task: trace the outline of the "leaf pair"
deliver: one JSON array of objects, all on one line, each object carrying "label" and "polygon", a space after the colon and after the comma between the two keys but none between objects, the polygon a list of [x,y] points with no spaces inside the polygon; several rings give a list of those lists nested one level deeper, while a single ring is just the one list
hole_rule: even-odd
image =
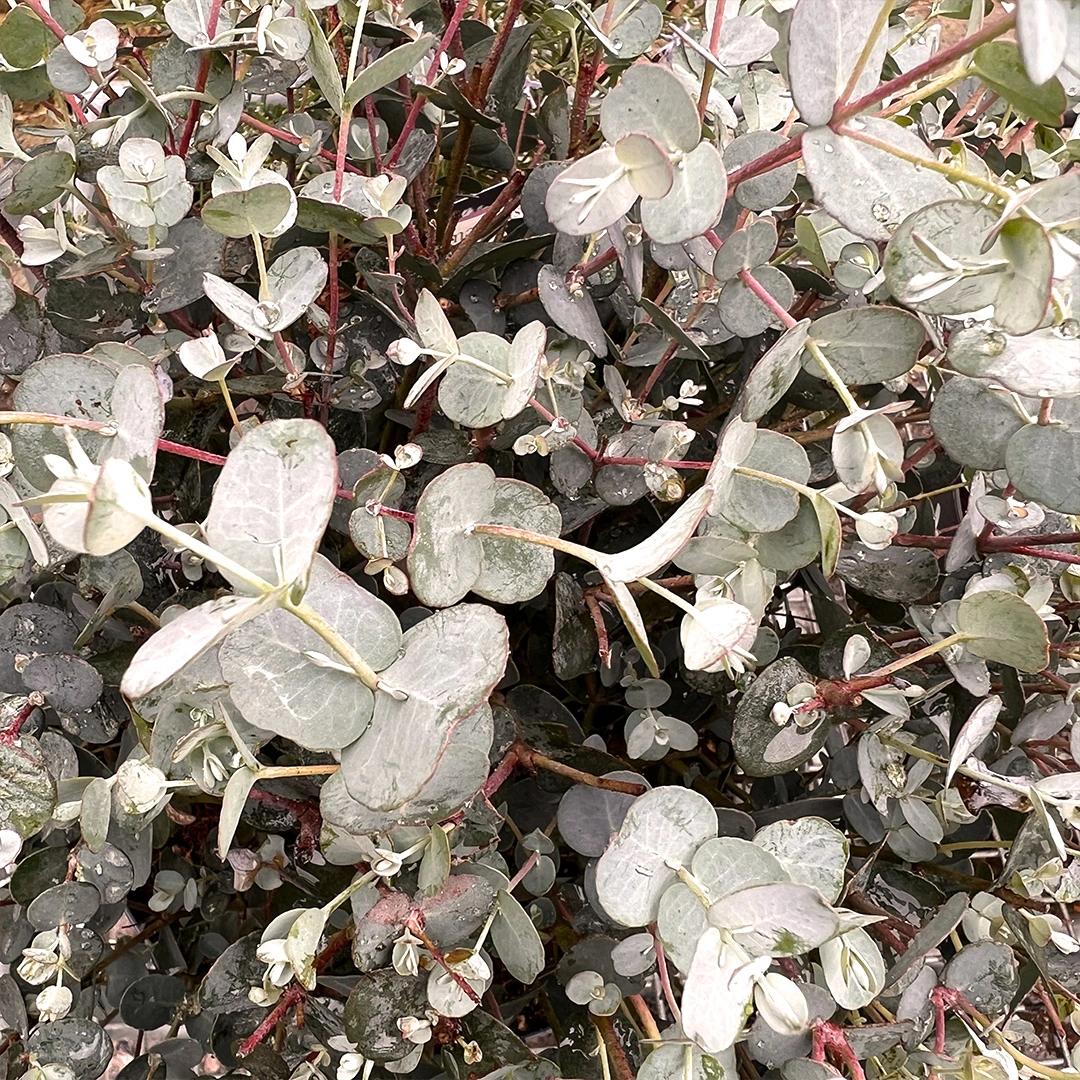
[{"label": "leaf pair", "polygon": [[720,152],[709,142],[701,142],[701,127],[695,104],[677,76],[659,65],[639,64],[627,70],[601,106],[601,129],[609,144],[583,158],[557,176],[548,190],[545,204],[548,217],[559,231],[572,235],[587,235],[603,230],[625,216],[641,196],[641,223],[656,243],[678,243],[702,234],[719,220],[726,197],[726,175]]}]

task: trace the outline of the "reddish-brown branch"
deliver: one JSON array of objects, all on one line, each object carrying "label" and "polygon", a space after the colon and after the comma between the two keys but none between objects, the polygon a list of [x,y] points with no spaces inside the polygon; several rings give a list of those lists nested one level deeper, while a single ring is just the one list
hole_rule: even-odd
[{"label": "reddish-brown branch", "polygon": [[1063,532],[1032,535],[1028,537],[1012,537],[1006,536],[989,538],[982,546],[989,551],[1010,550],[1018,541],[1022,542],[1029,539],[1035,541],[1040,545],[1080,545],[1080,532]]},{"label": "reddish-brown branch", "polygon": [[813,1045],[811,1057],[813,1061],[824,1062],[827,1051],[831,1051],[840,1062],[847,1066],[853,1080],[866,1080],[864,1071],[848,1040],[843,1028],[829,1021],[816,1024],[813,1031]]},{"label": "reddish-brown branch", "polygon": [[[185,157],[191,144],[198,121],[202,105],[200,100],[196,99],[191,102],[180,141],[177,147],[177,156]],[[204,94],[208,81],[211,64],[214,53],[208,49],[202,53],[194,89],[199,94]],[[222,4],[222,0],[212,0],[207,20],[206,31],[208,39],[212,40],[216,34]]]},{"label": "reddish-brown branch", "polygon": [[1038,122],[1035,118],[1031,118],[1023,125],[1019,128],[1007,144],[1002,148],[1001,153],[1003,158],[1007,158],[1013,153],[1020,149],[1024,141],[1031,133]]},{"label": "reddish-brown branch", "polygon": [[294,984],[285,990],[278,1002],[250,1036],[242,1042],[238,1050],[238,1056],[242,1058],[251,1054],[264,1040],[273,1029],[285,1016],[290,1009],[301,1004],[306,998],[306,992],[302,987]]},{"label": "reddish-brown branch", "polygon": [[837,108],[832,122],[839,122],[850,118],[920,80],[924,77],[948,66],[987,42],[993,40],[1012,29],[1016,20],[1015,14],[1010,14],[986,24],[977,32],[940,51],[922,63],[881,85],[857,100]]},{"label": "reddish-brown branch", "polygon": [[611,1067],[611,1074],[612,1080],[635,1080],[635,1075],[631,1067],[624,1048],[610,1016],[592,1016],[592,1021],[603,1041]]},{"label": "reddish-brown branch", "polygon": [[461,264],[474,244],[484,239],[492,232],[494,226],[507,214],[512,212],[520,200],[520,194],[527,177],[526,173],[518,171],[512,175],[498,196],[455,247],[453,254],[446,260],[441,269],[444,278],[449,279]]},{"label": "reddish-brown branch", "polygon": [[427,936],[422,921],[423,915],[418,912],[409,918],[406,924],[406,928],[418,937],[431,954],[436,962],[454,981],[463,992],[479,1007],[482,1003],[480,998],[466,979],[450,967],[444,955],[435,943]]},{"label": "reddish-brown branch", "polygon": [[523,0],[509,0],[496,38],[481,68],[474,103],[478,108],[482,108],[490,86],[515,24],[523,6]]},{"label": "reddish-brown branch", "polygon": [[[294,146],[300,146],[304,140],[292,133],[273,126],[246,113],[241,113],[241,120],[245,123],[259,131],[273,135],[277,139]],[[336,165],[336,154],[324,149],[320,148],[317,154],[320,158]],[[346,162],[345,171],[359,175],[365,175],[363,170]]]},{"label": "reddish-brown branch", "polygon": [[595,776],[559,762],[519,742],[515,746],[515,751],[521,764],[530,769],[540,768],[573,780],[578,783],[597,788],[632,795],[642,795],[647,789],[645,785],[616,780]]},{"label": "reddish-brown branch", "polygon": [[653,388],[662,376],[678,349],[678,342],[672,341],[650,373],[641,391],[640,400],[646,401]]},{"label": "reddish-brown branch", "polygon": [[595,594],[586,593],[584,597],[587,609],[592,620],[597,637],[597,649],[599,658],[603,666],[610,667],[611,663],[611,652],[609,640],[602,610]]},{"label": "reddish-brown branch", "polygon": [[762,285],[753,276],[750,270],[744,269],[739,271],[738,275],[740,279],[754,294],[758,299],[787,330],[796,325],[796,321]]},{"label": "reddish-brown branch", "polygon": [[45,704],[45,699],[40,692],[34,691],[28,695],[27,700],[12,718],[6,729],[0,732],[0,744],[8,746],[12,745],[18,738],[22,728],[33,712]]},{"label": "reddish-brown branch", "polygon": [[252,787],[248,797],[252,800],[289,811],[297,820],[300,826],[300,833],[297,843],[298,849],[308,852],[313,851],[318,842],[322,824],[321,812],[318,803],[295,800],[260,788]]},{"label": "reddish-brown branch", "polygon": [[[442,38],[429,66],[425,83],[430,87],[438,74],[441,57],[445,55],[458,31],[471,0],[458,0],[453,13],[447,25]],[[384,168],[388,171],[392,170],[399,158],[407,140],[415,126],[426,99],[423,91],[418,89],[400,133],[386,160]]]},{"label": "reddish-brown branch", "polygon": [[574,100],[571,116],[569,139],[570,148],[572,152],[577,149],[584,137],[585,121],[589,102],[597,79],[602,58],[602,46],[598,43],[589,59],[580,65],[575,86]]},{"label": "reddish-brown branch", "polygon": [[[1012,28],[1015,23],[1015,14],[1010,14],[984,26],[981,30],[942,50],[921,64],[885,83],[853,102],[836,107],[831,123],[836,124],[853,117],[933,73],[950,65],[979,46],[1000,36]],[[741,182],[768,172],[798,158],[801,154],[802,133],[791,140],[736,170],[728,176],[728,190],[733,190]]]}]

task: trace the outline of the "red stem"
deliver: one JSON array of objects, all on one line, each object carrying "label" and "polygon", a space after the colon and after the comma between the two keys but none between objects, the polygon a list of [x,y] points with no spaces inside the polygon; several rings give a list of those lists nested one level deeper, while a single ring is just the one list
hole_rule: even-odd
[{"label": "red stem", "polygon": [[681,1023],[681,1013],[672,988],[664,947],[654,924],[649,927],[652,934],[657,960],[657,965],[664,996],[669,1010],[676,1023]]},{"label": "red stem", "polygon": [[340,304],[339,259],[339,240],[337,232],[331,231],[329,237],[328,261],[329,267],[329,292],[327,342],[327,353],[323,371],[327,377],[324,381],[322,396],[322,419],[325,427],[328,417],[331,382],[336,354]]},{"label": "red stem", "polygon": [[1037,123],[1037,119],[1031,118],[1021,127],[1020,127],[1001,152],[1003,158],[1006,158],[1019,149],[1025,139],[1034,129]]},{"label": "red stem", "polygon": [[[241,113],[241,120],[245,123],[259,131],[267,133],[284,142],[294,146],[300,146],[303,140],[298,136],[284,130],[268,124],[246,113]],[[336,165],[336,155],[327,150],[320,148],[318,154],[320,158]],[[360,175],[365,175],[361,169],[346,162],[345,171]]]},{"label": "red stem", "polygon": [[333,191],[333,202],[340,202],[342,193],[349,133],[349,122],[352,116],[346,108],[341,115],[339,123],[337,141],[337,151],[335,161],[335,173]]},{"label": "red stem", "polygon": [[[158,439],[157,445],[159,450],[179,456],[200,461],[212,465],[222,466],[226,463],[227,457],[164,439]],[[351,500],[353,496],[351,489],[339,488],[336,493],[338,498]]]},{"label": "red stem", "polygon": [[[981,45],[998,37],[1015,25],[1014,13],[986,25],[981,30],[940,51],[932,57],[853,102],[837,107],[830,123],[838,123],[850,118],[955,61]],[[798,158],[801,153],[802,133],[787,142],[728,175],[728,191],[732,190],[743,181],[761,175]]]},{"label": "red stem", "polygon": [[739,270],[738,277],[773,314],[785,328],[789,329],[797,325],[796,320],[784,309],[780,306],[778,302],[753,276],[749,270]]},{"label": "red stem", "polygon": [[1064,553],[1026,546],[1015,546],[1001,550],[1014,554],[1019,554],[1061,562],[1080,566],[1080,555]]},{"label": "red stem", "polygon": [[[439,71],[440,59],[447,51],[457,32],[471,0],[458,0],[453,13],[429,67],[425,82],[428,87],[432,86]],[[398,160],[408,138],[414,128],[426,98],[422,90],[419,90],[414,98],[408,115],[400,133],[383,167],[388,171],[392,169]]]},{"label": "red stem", "polygon": [[831,1050],[848,1068],[853,1080],[866,1080],[864,1071],[848,1040],[844,1029],[828,1020],[814,1026],[812,1060],[824,1063],[826,1050]]},{"label": "red stem", "polygon": [[372,99],[369,94],[363,100],[365,113],[376,169],[382,172],[383,166],[382,154],[378,144],[376,118]]},{"label": "red stem", "polygon": [[481,69],[475,101],[482,107],[495,72],[507,45],[509,37],[523,6],[523,0],[509,0],[495,41]]},{"label": "red stem", "polygon": [[0,744],[10,746],[17,740],[22,728],[34,711],[45,704],[45,699],[40,692],[35,691],[28,695],[27,700],[21,708],[17,711],[6,729],[0,733]]},{"label": "red stem", "polygon": [[252,1035],[242,1042],[238,1050],[238,1056],[242,1058],[251,1054],[262,1042],[270,1032],[292,1007],[300,1004],[306,997],[306,993],[303,988],[297,985],[291,985],[284,993],[270,1013],[263,1020]]},{"label": "red stem", "polygon": [[[182,135],[177,148],[177,156],[185,157],[191,144],[200,114],[202,103],[197,99],[191,102]],[[202,53],[194,90],[201,94],[206,90],[213,54],[209,49]],[[208,39],[212,40],[216,34],[223,0],[212,0],[207,20],[206,31]]]},{"label": "red stem", "polygon": [[584,129],[588,103],[597,79],[602,55],[602,47],[598,43],[591,57],[580,67],[576,81],[574,103],[571,116],[570,131],[570,149],[575,150],[584,137]]},{"label": "red stem", "polygon": [[369,506],[368,509],[377,516],[384,516],[404,520],[414,525],[417,516],[414,513],[376,503]]},{"label": "red stem", "polygon": [[640,394],[640,400],[646,401],[653,388],[662,376],[668,365],[678,348],[678,342],[672,341],[650,373]]},{"label": "red stem", "polygon": [[985,25],[977,32],[940,51],[922,63],[871,91],[862,97],[837,109],[832,122],[845,120],[884,100],[893,94],[973,51],[979,46],[998,37],[1009,30],[1015,23],[1015,13]]},{"label": "red stem", "polygon": [[506,891],[510,893],[517,887],[539,860],[540,852],[537,850],[532,853],[520,869],[514,876],[506,887]]}]

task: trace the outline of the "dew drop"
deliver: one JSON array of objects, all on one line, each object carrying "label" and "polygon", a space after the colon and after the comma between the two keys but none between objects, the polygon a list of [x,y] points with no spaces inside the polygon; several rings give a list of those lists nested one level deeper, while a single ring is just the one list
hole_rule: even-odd
[{"label": "dew drop", "polygon": [[873,204],[871,210],[873,217],[879,222],[883,223],[888,221],[891,216],[891,210],[887,204],[879,201]]},{"label": "dew drop", "polygon": [[553,281],[549,283],[549,289],[552,291],[558,291],[558,284]]},{"label": "dew drop", "polygon": [[834,152],[834,147],[830,144],[825,144],[824,148],[824,152],[830,154]]},{"label": "dew drop", "polygon": [[253,316],[258,323],[266,329],[269,329],[279,319],[281,314],[279,305],[271,301],[265,301],[258,304],[253,311]]},{"label": "dew drop", "polygon": [[990,356],[998,356],[1002,354],[1007,347],[1008,342],[1006,336],[1002,333],[998,331],[991,331],[985,335],[979,350],[983,355]]},{"label": "dew drop", "polygon": [[1070,339],[1075,339],[1080,337],[1080,321],[1074,318],[1070,318],[1062,322],[1054,331],[1060,337]]}]

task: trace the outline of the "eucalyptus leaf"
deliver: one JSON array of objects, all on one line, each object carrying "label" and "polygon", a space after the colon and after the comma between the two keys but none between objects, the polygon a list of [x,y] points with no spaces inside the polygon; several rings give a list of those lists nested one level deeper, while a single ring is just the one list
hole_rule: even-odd
[{"label": "eucalyptus leaf", "polygon": [[1080,513],[1080,493],[1071,478],[1080,466],[1080,432],[1053,425],[1026,424],[1014,433],[1006,445],[1005,466],[1012,481],[1023,495],[1040,502],[1048,508],[1063,513]]},{"label": "eucalyptus leaf", "polygon": [[535,981],[544,966],[544,949],[538,933],[529,915],[513,896],[505,890],[499,890],[497,912],[491,930],[492,942],[502,961],[516,980],[527,985]]},{"label": "eucalyptus leaf", "polygon": [[0,742],[0,827],[12,830],[25,839],[34,835],[51,817],[56,802],[56,781],[50,772],[40,744],[29,735],[23,735],[16,743]]},{"label": "eucalyptus leaf", "polygon": [[431,50],[435,42],[434,35],[425,34],[386,53],[364,68],[345,89],[343,97],[343,108],[351,108],[370,95],[397,81],[401,77],[408,74]]},{"label": "eucalyptus leaf", "polygon": [[[303,420],[279,420],[263,424],[245,436],[229,457],[216,484],[205,528],[209,544],[275,586],[305,581],[330,516],[336,491],[336,463],[333,443],[317,423]],[[240,578],[232,581],[241,592],[251,587]],[[222,570],[225,576],[234,579],[227,568]]]},{"label": "eucalyptus leaf", "polygon": [[792,94],[802,119],[811,127],[828,123],[869,43],[870,47],[857,82],[852,88],[848,100],[856,99],[876,86],[887,46],[887,38],[883,26],[877,27],[877,37],[870,42],[881,7],[877,0],[809,0],[801,0],[790,22],[788,58]]},{"label": "eucalyptus leaf", "polygon": [[249,237],[254,234],[265,236],[273,233],[292,209],[293,199],[290,189],[274,182],[240,190],[225,192],[210,199],[203,206],[201,212],[202,221],[215,232],[231,238]]},{"label": "eucalyptus leaf", "polygon": [[380,674],[386,686],[397,692],[378,692],[370,726],[359,739],[341,751],[342,772],[350,795],[372,809],[386,811],[401,807],[415,797],[431,779],[457,727],[485,701],[505,670],[508,648],[506,622],[490,608],[465,604],[440,611],[404,632],[399,658]]},{"label": "eucalyptus leaf", "polygon": [[1004,664],[1024,672],[1038,672],[1045,668],[1049,658],[1046,626],[1032,608],[1020,597],[1013,593],[991,589],[974,592],[964,597],[957,608],[956,623],[958,631],[967,636],[966,647],[976,655],[992,662]]},{"label": "eucalyptus leaf", "polygon": [[664,890],[678,879],[673,865],[688,864],[699,845],[717,834],[716,813],[705,798],[686,788],[660,787],[641,795],[630,808],[615,839],[601,857],[596,869],[596,890],[603,908],[611,919],[624,926],[643,926],[655,920]]},{"label": "eucalyptus leaf", "polygon": [[[870,306],[833,312],[814,321],[811,326],[811,335],[828,358],[829,362],[847,386],[856,386],[894,379],[910,371],[918,359],[926,335],[923,326],[915,316],[898,308],[882,306]],[[810,353],[805,353],[803,366],[818,378],[826,377]]]},{"label": "eucalyptus leaf", "polygon": [[[219,656],[223,675],[230,685],[232,699],[249,723],[314,750],[339,749],[356,740],[365,730],[373,709],[373,693],[320,635],[286,610],[267,611],[238,628],[223,641]],[[377,671],[389,666],[397,656],[401,640],[398,619],[384,603],[317,555],[304,601]]]},{"label": "eucalyptus leaf", "polygon": [[[921,140],[910,132],[887,120],[867,118],[853,120],[837,131],[830,128],[813,128],[804,135],[803,148],[807,175],[819,203],[843,225],[865,240],[889,241],[897,225],[914,212],[929,204],[950,198],[956,191],[942,175],[916,162],[934,160]],[[896,149],[904,158],[880,147],[879,143]]]},{"label": "eucalyptus leaf", "polygon": [[625,135],[635,133],[647,135],[669,150],[692,151],[701,140],[701,125],[694,102],[678,78],[671,71],[657,65],[639,64],[629,68],[612,91],[605,98],[601,108],[600,121],[604,137],[613,144]]}]

